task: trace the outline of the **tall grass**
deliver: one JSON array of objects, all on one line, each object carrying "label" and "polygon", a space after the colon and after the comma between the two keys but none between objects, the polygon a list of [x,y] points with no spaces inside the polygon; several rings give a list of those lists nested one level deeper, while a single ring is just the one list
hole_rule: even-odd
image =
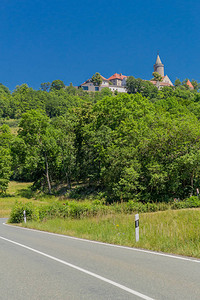
[{"label": "tall grass", "polygon": [[126,246],[143,248],[151,250],[195,257],[200,258],[200,230],[199,226],[200,222],[200,209],[188,209],[186,210],[182,210],[140,214],[140,240],[136,244],[135,239],[134,215],[128,215],[120,214],[89,218],[85,218],[77,220],[73,219],[55,219],[47,220],[44,222],[27,222],[26,227],[78,237],[98,241]]}]

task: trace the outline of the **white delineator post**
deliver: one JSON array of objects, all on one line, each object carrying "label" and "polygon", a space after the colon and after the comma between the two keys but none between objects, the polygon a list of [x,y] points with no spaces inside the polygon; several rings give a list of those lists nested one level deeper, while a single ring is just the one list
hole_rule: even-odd
[{"label": "white delineator post", "polygon": [[139,240],[139,214],[136,214],[135,217],[135,237],[137,243]]},{"label": "white delineator post", "polygon": [[23,213],[24,217],[24,221],[26,224],[26,211],[24,209]]}]

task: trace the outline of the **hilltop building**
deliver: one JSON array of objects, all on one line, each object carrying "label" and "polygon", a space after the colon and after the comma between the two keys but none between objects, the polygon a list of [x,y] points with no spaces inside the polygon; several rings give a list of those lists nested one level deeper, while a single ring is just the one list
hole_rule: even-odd
[{"label": "hilltop building", "polygon": [[154,65],[154,72],[155,72],[159,73],[163,78],[164,76],[164,64],[162,64],[161,60],[158,54],[157,56],[156,63]]},{"label": "hilltop building", "polygon": [[120,74],[115,73],[114,75],[107,79],[101,75],[102,81],[102,82],[101,86],[95,86],[93,83],[91,78],[86,81],[82,84],[80,86],[83,90],[88,91],[101,91],[103,88],[108,87],[111,91],[124,92],[125,94],[126,90],[125,87],[126,83],[125,78],[126,80],[127,76]]},{"label": "hilltop building", "polygon": [[118,74],[116,73],[109,78],[108,79],[111,83],[113,86],[125,86],[125,81],[127,77],[127,76],[120,74],[122,73]]},{"label": "hilltop building", "polygon": [[159,90],[166,86],[173,86],[173,84],[167,75],[164,75],[164,63],[163,65],[159,56],[159,53],[157,56],[156,63],[154,65],[154,72],[156,72],[162,76],[162,81],[160,81],[150,80],[150,82],[156,86]]},{"label": "hilltop building", "polygon": [[90,78],[87,80],[82,84],[80,86],[83,90],[88,91],[99,91],[103,88],[105,87],[109,87],[109,83],[108,79],[107,79],[101,75],[102,81],[102,82],[101,86],[95,86],[92,81],[92,78]]},{"label": "hilltop building", "polygon": [[[102,82],[101,86],[95,86],[92,81],[91,78],[86,81],[78,87],[80,87],[86,91],[101,91],[103,88],[108,87],[111,91],[116,92],[114,91],[121,92],[126,92],[126,80],[128,76],[127,76],[120,74],[116,73],[107,79],[101,75],[102,81]],[[154,67],[154,72],[156,72],[161,75],[162,79],[161,81],[157,81],[153,79],[150,80],[151,83],[156,86],[159,90],[163,88],[164,87],[168,87],[173,86],[173,84],[168,76],[164,74],[164,65],[161,61],[159,54],[158,53]],[[187,85],[188,85],[190,89],[195,89],[194,88],[189,80],[188,79]]]}]

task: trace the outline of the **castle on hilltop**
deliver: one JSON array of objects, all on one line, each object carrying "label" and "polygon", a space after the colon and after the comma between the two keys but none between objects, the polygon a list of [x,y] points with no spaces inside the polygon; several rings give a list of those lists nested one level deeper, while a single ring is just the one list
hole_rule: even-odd
[{"label": "castle on hilltop", "polygon": [[[99,86],[94,85],[92,81],[92,78],[90,78],[79,86],[80,87],[84,90],[87,91],[100,91],[104,88],[107,87],[113,92],[117,91],[118,92],[126,92],[126,81],[128,77],[128,76],[116,73],[107,79],[101,75],[102,81],[101,85]],[[169,78],[168,75],[164,75],[164,64],[162,64],[161,60],[158,53],[156,61],[153,67],[154,67],[154,72],[158,72],[157,73],[162,76],[160,82],[159,80],[151,79],[150,82],[160,90],[164,87],[169,87],[173,86],[173,84]],[[193,87],[189,80],[188,81],[188,86],[192,89],[194,88]]]},{"label": "castle on hilltop", "polygon": [[160,76],[161,74],[162,80],[163,81],[150,80],[151,83],[155,85],[158,89],[161,89],[166,86],[173,86],[172,82],[171,81],[167,75],[164,75],[164,63],[163,65],[159,56],[159,53],[157,56],[156,63],[154,65],[154,72],[157,72]]}]

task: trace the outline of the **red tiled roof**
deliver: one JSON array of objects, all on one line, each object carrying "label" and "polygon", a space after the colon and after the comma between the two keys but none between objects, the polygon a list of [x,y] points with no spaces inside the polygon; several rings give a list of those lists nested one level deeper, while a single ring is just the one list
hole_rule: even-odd
[{"label": "red tiled roof", "polygon": [[127,77],[127,76],[120,74],[116,73],[113,75],[109,78],[108,77],[109,82],[111,80],[118,79],[122,80]]},{"label": "red tiled roof", "polygon": [[189,79],[188,80],[186,84],[192,89],[194,89],[194,88]]}]

